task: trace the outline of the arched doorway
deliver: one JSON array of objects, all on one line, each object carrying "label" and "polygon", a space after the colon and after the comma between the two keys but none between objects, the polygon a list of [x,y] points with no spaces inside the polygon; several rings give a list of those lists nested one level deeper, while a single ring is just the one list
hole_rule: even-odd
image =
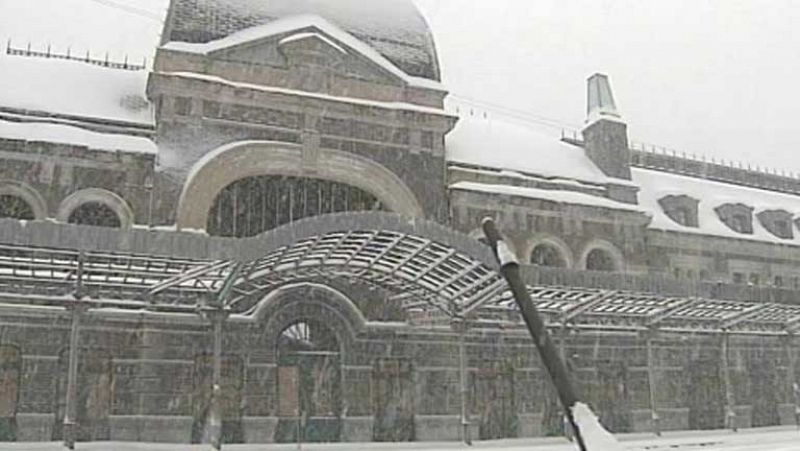
[{"label": "arched doorway", "polygon": [[296,320],[285,327],[279,336],[277,344],[278,372],[276,388],[277,392],[279,422],[277,427],[275,442],[285,442],[336,442],[340,440],[342,399],[340,348],[338,339],[334,331],[325,324],[323,318]]},{"label": "arched doorway", "polygon": [[618,270],[617,265],[613,256],[608,250],[598,248],[590,250],[586,257],[586,269],[592,271],[600,271],[609,272]]},{"label": "arched doorway", "polygon": [[568,266],[566,259],[559,248],[549,243],[541,243],[534,247],[530,255],[530,263],[537,266],[564,268]]},{"label": "arched doorway", "polygon": [[0,218],[10,218],[22,220],[31,220],[35,219],[35,214],[32,206],[21,197],[10,194],[0,194]]},{"label": "arched doorway", "polygon": [[88,202],[80,205],[71,212],[67,222],[74,224],[93,226],[117,228],[121,227],[121,220],[115,211],[105,204],[98,202]]},{"label": "arched doorway", "polygon": [[309,177],[278,175],[264,175],[241,179],[227,186],[217,195],[208,217],[207,230],[210,235],[215,236],[248,237],[300,219],[330,213],[350,211],[369,211],[384,210],[383,205],[374,195],[357,187],[333,181]]}]

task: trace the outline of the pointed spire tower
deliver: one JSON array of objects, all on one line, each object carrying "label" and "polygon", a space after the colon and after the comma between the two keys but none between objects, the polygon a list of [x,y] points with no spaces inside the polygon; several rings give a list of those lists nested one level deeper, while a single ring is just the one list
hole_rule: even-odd
[{"label": "pointed spire tower", "polygon": [[584,145],[587,155],[608,177],[631,180],[630,163],[630,153],[627,134],[627,127],[617,109],[607,75],[597,73],[588,78],[587,93],[587,114],[586,125],[583,130]]}]

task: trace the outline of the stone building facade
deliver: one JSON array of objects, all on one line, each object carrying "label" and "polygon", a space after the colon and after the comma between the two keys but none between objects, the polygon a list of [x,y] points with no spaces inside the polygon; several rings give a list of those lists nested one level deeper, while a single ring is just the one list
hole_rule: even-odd
[{"label": "stone building facade", "polygon": [[[7,47],[8,76],[25,82],[36,71],[61,70],[62,76],[41,87],[30,81],[31,99],[0,105],[0,217],[0,372],[0,440],[60,439],[65,413],[68,347],[76,291],[90,301],[81,319],[78,409],[79,437],[88,440],[206,442],[212,401],[213,318],[205,312],[231,276],[236,294],[222,333],[221,405],[224,440],[228,442],[295,442],[298,417],[305,415],[304,438],[311,441],[457,439],[465,421],[475,439],[562,434],[559,408],[525,330],[508,303],[477,229],[484,216],[497,218],[586,397],[612,431],[764,426],[794,422],[798,324],[800,182],[794,179],[631,146],[607,76],[589,77],[586,126],[580,134],[552,137],[507,117],[448,109],[433,39],[424,20],[411,1],[263,2],[254,10],[241,0],[173,0],[151,69],[39,57]],[[57,90],[75,98],[56,103],[45,94]],[[110,88],[97,95],[91,82],[99,78]]]}]

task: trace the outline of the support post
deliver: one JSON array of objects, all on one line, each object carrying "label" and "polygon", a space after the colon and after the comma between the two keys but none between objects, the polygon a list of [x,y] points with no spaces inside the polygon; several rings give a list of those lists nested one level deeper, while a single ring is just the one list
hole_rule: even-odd
[{"label": "support post", "polygon": [[468,401],[467,364],[465,337],[467,327],[466,322],[463,318],[453,322],[453,327],[456,328],[459,334],[459,368],[460,388],[462,439],[465,444],[470,445],[472,444],[470,432],[470,421],[469,416]]},{"label": "support post", "polygon": [[723,382],[725,390],[725,418],[726,428],[730,428],[732,431],[737,432],[735,405],[735,399],[732,384],[730,379],[729,362],[729,343],[730,335],[726,330],[723,334],[721,350],[723,379]]},{"label": "support post", "polygon": [[784,341],[785,347],[785,351],[787,355],[788,371],[787,371],[790,387],[790,394],[792,403],[795,422],[798,429],[800,430],[800,381],[797,380],[797,376],[795,368],[797,363],[796,356],[794,349],[795,338],[793,334],[789,334]]},{"label": "support post", "polygon": [[661,436],[661,432],[660,417],[658,413],[657,400],[656,395],[657,391],[656,380],[656,373],[653,352],[653,340],[652,333],[648,334],[646,339],[647,357],[647,369],[649,393],[649,398],[651,410],[651,418],[653,431],[656,436]]},{"label": "support post", "polygon": [[227,313],[224,310],[220,309],[209,312],[209,318],[212,322],[214,335],[213,340],[213,359],[212,382],[212,393],[209,420],[209,436],[212,447],[216,450],[222,450],[222,423],[221,398],[222,347],[223,331],[223,324],[227,317]]},{"label": "support post", "polygon": [[69,341],[68,369],[65,405],[65,413],[62,432],[64,445],[67,449],[74,450],[77,437],[77,403],[78,365],[80,357],[79,349],[80,345],[80,330],[81,318],[85,309],[83,302],[83,288],[82,284],[84,264],[84,254],[81,250],[78,256],[75,290],[73,294],[73,302],[70,307],[71,313],[71,325]]},{"label": "support post", "polygon": [[240,273],[242,265],[238,263],[232,266],[216,296],[206,300],[200,312],[213,324],[213,348],[212,391],[210,410],[208,425],[209,440],[213,448],[218,451],[222,449],[222,422],[221,399],[222,391],[221,384],[223,333],[223,326],[229,315],[229,311],[226,305],[227,298],[232,289],[234,284]]}]

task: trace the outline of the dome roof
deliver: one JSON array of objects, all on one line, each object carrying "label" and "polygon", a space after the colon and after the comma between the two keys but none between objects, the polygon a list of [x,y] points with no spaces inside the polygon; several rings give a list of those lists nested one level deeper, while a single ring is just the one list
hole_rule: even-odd
[{"label": "dome roof", "polygon": [[440,76],[433,38],[426,22],[412,0],[173,0],[165,32],[165,42],[171,41],[203,43],[219,39],[238,31],[289,16],[300,14],[316,14],[338,25],[359,39],[369,44],[389,60],[409,75],[439,80]]}]

